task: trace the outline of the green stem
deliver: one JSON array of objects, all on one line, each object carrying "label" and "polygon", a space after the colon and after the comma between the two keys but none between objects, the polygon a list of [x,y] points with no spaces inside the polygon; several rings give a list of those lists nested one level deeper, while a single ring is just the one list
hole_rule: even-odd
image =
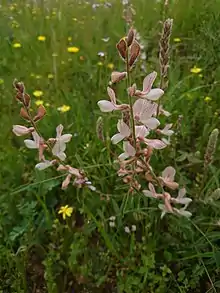
[{"label": "green stem", "polygon": [[[130,118],[132,129],[132,136],[134,144],[135,150],[136,148],[136,143],[135,128],[135,124],[133,110],[132,98],[128,92],[128,97],[130,108],[130,113],[131,117]],[[127,79],[127,88],[131,87],[131,77],[130,72],[129,59],[128,48],[127,46],[126,55],[126,63]]]}]

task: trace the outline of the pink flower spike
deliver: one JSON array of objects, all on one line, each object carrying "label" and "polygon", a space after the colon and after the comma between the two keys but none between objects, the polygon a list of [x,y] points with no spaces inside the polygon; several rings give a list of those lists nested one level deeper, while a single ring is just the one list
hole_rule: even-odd
[{"label": "pink flower spike", "polygon": [[124,141],[123,143],[123,147],[124,153],[123,153],[119,156],[119,160],[124,160],[130,157],[134,157],[136,153],[136,151],[134,147],[127,141]]},{"label": "pink flower spike", "polygon": [[28,139],[24,140],[24,142],[27,148],[33,149],[37,149],[39,148],[41,139],[39,135],[34,131],[33,133],[32,131],[32,136],[34,140],[32,140]]},{"label": "pink flower spike", "polygon": [[119,120],[117,124],[117,128],[119,132],[120,133],[115,134],[111,139],[112,143],[115,144],[116,144],[121,141],[125,138],[130,136],[131,132],[130,129],[126,123],[121,119],[122,120]]},{"label": "pink flower spike", "polygon": [[145,137],[144,141],[147,145],[154,149],[164,149],[166,146],[167,148],[167,144],[161,140],[157,139],[146,139]]},{"label": "pink flower spike", "polygon": [[18,136],[22,136],[30,133],[35,130],[34,129],[33,127],[29,128],[26,127],[21,125],[13,125],[13,130],[12,130],[15,135]]},{"label": "pink flower spike", "polygon": [[175,182],[174,183],[174,178],[176,173],[175,169],[173,167],[169,166],[170,167],[165,168],[163,172],[162,173],[162,177],[159,177],[159,178],[163,184],[169,188],[174,190],[178,188],[179,184]]}]

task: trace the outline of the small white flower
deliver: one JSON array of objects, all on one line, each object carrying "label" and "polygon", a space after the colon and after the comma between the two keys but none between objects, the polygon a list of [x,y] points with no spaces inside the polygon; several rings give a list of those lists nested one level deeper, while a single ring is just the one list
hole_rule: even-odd
[{"label": "small white flower", "polygon": [[70,134],[66,134],[62,135],[63,127],[64,126],[60,124],[56,129],[57,134],[56,139],[56,141],[52,149],[52,153],[63,161],[66,157],[66,154],[64,152],[66,148],[66,143],[70,141],[72,137],[72,135]]},{"label": "small white flower", "polygon": [[116,217],[114,216],[112,216],[108,219],[111,221],[115,221],[116,219]]},{"label": "small white flower", "polygon": [[103,52],[98,52],[98,56],[100,57],[104,57],[105,55],[105,53]]},{"label": "small white flower", "polygon": [[127,226],[126,225],[124,229],[125,231],[125,232],[129,234],[130,232],[130,228]]},{"label": "small white flower", "polygon": [[111,227],[115,227],[115,222],[109,222],[109,226]]},{"label": "small white flower", "polygon": [[132,225],[131,228],[131,229],[134,233],[136,230],[136,225]]}]

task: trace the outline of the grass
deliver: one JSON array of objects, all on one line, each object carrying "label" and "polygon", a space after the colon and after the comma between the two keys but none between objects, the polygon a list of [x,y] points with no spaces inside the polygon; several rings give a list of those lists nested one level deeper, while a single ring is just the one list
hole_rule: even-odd
[{"label": "grass", "polygon": [[[209,167],[205,185],[201,188],[204,174],[203,160],[210,133],[215,128],[219,128],[220,103],[219,96],[220,65],[219,44],[219,1],[193,0],[171,0],[165,15],[162,3],[152,0],[132,0],[136,13],[134,17],[135,25],[145,44],[147,72],[159,71],[158,52],[162,17],[174,18],[173,32],[171,39],[171,54],[169,76],[169,87],[162,101],[166,109],[173,113],[170,120],[175,125],[176,133],[171,147],[155,157],[153,163],[159,172],[171,163],[177,170],[178,182],[187,189],[187,194],[194,200],[189,209],[193,215],[190,220],[167,215],[162,221],[156,202],[149,200],[139,193],[132,196],[127,193],[127,188],[117,176],[117,169],[110,149],[117,150],[109,143],[106,148],[95,135],[96,121],[101,114],[96,102],[106,98],[106,89],[112,69],[123,70],[122,64],[117,55],[115,45],[127,30],[122,14],[123,7],[119,0],[111,1],[112,7],[104,7],[103,0],[97,9],[93,9],[90,1],[10,1],[2,0],[0,12],[1,44],[0,49],[0,88],[1,100],[0,115],[0,162],[1,166],[0,177],[0,292],[14,293],[33,292],[63,293],[82,292],[155,292],[218,292],[220,287],[219,279],[220,259],[219,226],[219,193],[211,194],[219,187],[219,145],[212,163]],[[35,102],[42,99],[48,114],[39,126],[46,137],[55,136],[55,127],[60,123],[64,124],[65,133],[72,133],[73,137],[67,148],[68,163],[85,170],[98,191],[94,193],[86,189],[81,190],[71,187],[62,192],[60,188],[63,177],[54,170],[48,169],[43,172],[36,171],[33,166],[37,163],[36,152],[26,149],[22,139],[14,136],[11,130],[13,124],[20,124],[19,107],[14,98],[12,83],[15,78],[24,82],[28,93],[32,95],[32,106],[37,108]],[[105,135],[110,138],[115,131],[116,114],[103,115]],[[74,208],[73,215],[64,222],[58,213],[59,207],[67,204]],[[132,77],[140,89],[142,79],[146,75],[138,64]],[[136,232],[125,233],[124,227],[136,226]],[[69,111],[62,113],[57,109],[65,105],[70,106]],[[115,216],[115,227],[110,228],[109,221],[110,216]],[[193,73],[189,70],[195,66],[203,70],[199,73]],[[76,47],[80,50],[75,53],[68,52],[69,47]],[[32,94],[36,91],[42,91],[43,95],[37,98]],[[38,36],[45,36],[45,41],[39,41]],[[99,52],[105,52],[105,57],[97,56]],[[124,96],[123,88],[118,91]],[[16,49],[13,44],[21,44]],[[102,40],[108,37],[108,42]]]}]

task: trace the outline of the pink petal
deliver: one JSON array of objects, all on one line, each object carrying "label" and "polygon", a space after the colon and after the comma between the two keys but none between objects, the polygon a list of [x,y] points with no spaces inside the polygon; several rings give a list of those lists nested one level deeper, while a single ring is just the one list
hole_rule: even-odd
[{"label": "pink petal", "polygon": [[64,152],[60,152],[55,155],[62,161],[64,161],[66,158],[66,154]]},{"label": "pink petal", "polygon": [[18,125],[13,125],[13,130],[12,130],[15,135],[20,136],[25,135],[31,132],[32,131],[31,127],[30,129],[24,126]]},{"label": "pink petal", "polygon": [[156,113],[157,105],[157,104],[146,100],[142,100],[144,101],[144,104],[142,108],[141,117],[140,119],[142,120],[143,119],[145,120],[151,117]]},{"label": "pink petal", "polygon": [[124,136],[119,133],[115,134],[111,139],[112,143],[115,144],[119,143],[121,141],[126,137]]},{"label": "pink petal", "polygon": [[113,89],[109,87],[107,87],[107,91],[111,101],[113,104],[116,104],[116,98],[115,93]]},{"label": "pink petal", "polygon": [[141,126],[135,126],[135,133],[137,138],[145,138],[149,133],[148,129],[143,125]]},{"label": "pink petal", "polygon": [[144,78],[143,85],[143,92],[144,92],[148,93],[151,89],[154,82],[157,76],[157,71],[156,73],[155,71],[151,73]]},{"label": "pink petal", "polygon": [[41,137],[39,136],[37,132],[33,131],[35,132],[32,132],[32,136],[37,146],[39,147],[40,141],[41,141]]},{"label": "pink petal", "polygon": [[132,157],[135,156],[136,152],[135,148],[127,141],[125,142],[124,143],[123,148],[125,152],[126,153],[130,156]]},{"label": "pink petal", "polygon": [[113,71],[111,75],[111,82],[114,83],[118,82],[125,78],[127,76],[127,72],[119,72]]},{"label": "pink petal", "polygon": [[142,119],[141,120],[142,123],[150,129],[156,129],[160,124],[159,120],[155,118],[150,118],[146,120]]},{"label": "pink petal", "polygon": [[27,140],[24,140],[24,142],[27,148],[32,149],[38,149],[39,145],[37,145],[35,141],[29,139],[25,139]]},{"label": "pink petal", "polygon": [[145,101],[143,99],[140,99],[136,100],[133,106],[133,112],[134,116],[140,116],[140,114],[141,114],[143,110],[145,105]]},{"label": "pink petal", "polygon": [[62,183],[62,187],[60,187],[64,190],[67,188],[71,180],[72,175],[70,174],[69,173]]},{"label": "pink petal", "polygon": [[61,135],[64,127],[63,126],[62,124],[58,125],[56,128],[57,138],[60,138]]},{"label": "pink petal", "polygon": [[149,183],[148,188],[149,186],[149,190],[153,193],[156,194],[155,188],[153,184],[151,183]]},{"label": "pink petal", "polygon": [[147,100],[155,101],[159,99],[164,93],[164,91],[158,88],[157,88],[150,90],[150,92],[146,95],[144,95],[144,98],[149,99]]},{"label": "pink petal", "polygon": [[72,136],[71,134],[65,134],[61,136],[60,140],[65,143],[67,143],[71,140]]},{"label": "pink petal", "polygon": [[178,193],[178,197],[176,198],[183,198],[184,197],[186,193],[186,189],[185,188],[181,188]]},{"label": "pink petal", "polygon": [[105,100],[101,100],[97,103],[99,107],[102,112],[111,112],[116,109],[116,106],[109,101]]},{"label": "pink petal", "polygon": [[125,137],[129,137],[131,133],[129,126],[122,120],[119,120],[117,124],[117,128],[121,135]]},{"label": "pink petal", "polygon": [[193,201],[192,200],[191,198],[184,197],[186,198],[178,198],[180,199],[176,198],[176,202],[180,204],[186,205],[190,205],[188,204]]},{"label": "pink petal", "polygon": [[164,184],[169,188],[173,190],[177,189],[179,186],[180,185],[176,182],[165,180],[164,179]]},{"label": "pink petal", "polygon": [[143,190],[143,193],[146,197],[155,198],[154,194],[149,190]]},{"label": "pink petal", "polygon": [[167,167],[166,167],[162,173],[162,176],[165,180],[166,178],[169,179],[169,181],[173,181],[176,173],[175,169],[171,166]]},{"label": "pink petal", "polygon": [[121,153],[123,154],[119,155],[118,159],[119,157],[119,160],[124,160],[128,158],[130,156],[126,153]]},{"label": "pink petal", "polygon": [[158,139],[145,139],[145,141],[148,145],[149,146],[155,149],[162,149],[166,147],[167,145],[162,141]]},{"label": "pink petal", "polygon": [[43,170],[53,165],[53,162],[51,161],[44,161],[46,162],[41,162],[35,165],[35,168],[39,170]]}]

